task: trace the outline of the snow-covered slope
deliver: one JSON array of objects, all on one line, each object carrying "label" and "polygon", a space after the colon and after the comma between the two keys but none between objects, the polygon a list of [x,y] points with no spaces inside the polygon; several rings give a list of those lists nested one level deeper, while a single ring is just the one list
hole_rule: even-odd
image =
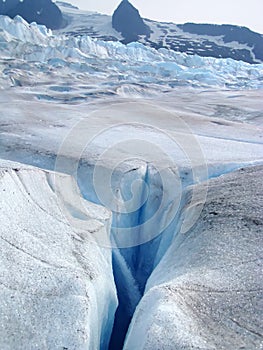
[{"label": "snow-covered slope", "polygon": [[8,0],[0,2],[0,15],[7,15],[13,18],[17,15],[21,16],[29,22],[36,22],[39,24],[44,24],[49,28],[55,29],[59,28],[57,33],[76,36],[85,34],[101,40],[112,41],[120,41],[124,43],[128,43],[135,41],[145,44],[146,46],[158,49],[161,48],[171,49],[178,52],[186,53],[190,55],[196,54],[203,57],[228,58],[244,61],[250,63],[263,63],[263,38],[262,34],[256,33],[244,27],[229,25],[220,25],[187,23],[182,25],[177,25],[173,23],[163,23],[141,18],[138,11],[127,1],[122,1],[116,12],[112,9],[113,17],[96,13],[86,11],[82,11],[68,3],[59,1],[55,4],[50,0],[43,0],[36,2],[32,0],[18,1],[20,0]]},{"label": "snow-covered slope", "polygon": [[[106,349],[109,341],[117,303],[115,288],[112,272],[111,251],[100,247],[94,242],[93,234],[97,231],[103,231],[106,237],[109,233],[111,214],[104,208],[85,201],[86,217],[86,230],[81,232],[70,226],[61,209],[61,199],[55,191],[55,174],[19,164],[0,160],[0,220],[1,224],[0,237],[0,346],[3,350],[26,349]],[[69,190],[76,191],[74,180],[62,174],[58,175]],[[69,202],[73,216],[84,215]]]},{"label": "snow-covered slope", "polygon": [[[205,57],[230,58],[243,61],[250,63],[263,63],[263,35],[252,31],[247,28],[238,26],[228,25],[198,24],[189,23],[182,25],[177,25],[173,23],[165,23],[144,19],[145,26],[150,27],[150,34],[140,36],[135,40],[146,45],[146,46],[159,49],[160,48],[172,49],[178,52],[188,53],[190,55],[196,54]],[[130,24],[129,15],[129,6],[127,6],[127,28],[125,28],[125,21],[123,30],[126,36],[122,37],[121,34],[115,31],[112,26],[112,17],[83,11],[70,7],[65,3],[57,2],[67,21],[67,25],[58,32],[62,33],[74,35],[86,34],[94,38],[106,40],[120,40],[126,43],[131,42],[132,37],[134,41],[133,30],[129,28]]]}]

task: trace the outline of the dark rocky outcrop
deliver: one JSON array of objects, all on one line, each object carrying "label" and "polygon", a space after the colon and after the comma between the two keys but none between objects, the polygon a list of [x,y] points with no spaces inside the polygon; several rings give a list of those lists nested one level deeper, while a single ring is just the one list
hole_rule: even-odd
[{"label": "dark rocky outcrop", "polygon": [[8,12],[19,4],[19,0],[8,0],[4,1],[0,1],[0,14],[3,15],[8,15]]},{"label": "dark rocky outcrop", "polygon": [[63,22],[63,17],[61,12],[57,5],[50,0],[26,0],[22,1],[16,0],[8,0],[0,3],[0,15],[6,15],[13,18],[17,15],[19,15],[25,19],[28,23],[34,22],[44,25],[51,29],[57,29],[61,27]]},{"label": "dark rocky outcrop", "polygon": [[140,35],[149,36],[150,34],[150,29],[144,22],[137,9],[127,0],[123,0],[115,11],[112,17],[112,25],[114,29],[121,33],[124,39],[122,42],[127,43],[138,40]]},{"label": "dark rocky outcrop", "polygon": [[[205,24],[186,23],[177,26],[185,32],[202,36],[221,37],[225,43],[237,42],[238,44],[242,44],[252,49],[256,59],[261,60],[263,59],[263,37],[261,34],[254,32],[247,28],[234,25],[227,25]],[[222,57],[231,57],[231,52],[226,52],[225,55],[220,51],[215,57],[219,57],[220,52]],[[254,63],[252,58],[246,62]],[[218,49],[213,48],[216,55]],[[232,55],[234,55],[232,48]]]}]

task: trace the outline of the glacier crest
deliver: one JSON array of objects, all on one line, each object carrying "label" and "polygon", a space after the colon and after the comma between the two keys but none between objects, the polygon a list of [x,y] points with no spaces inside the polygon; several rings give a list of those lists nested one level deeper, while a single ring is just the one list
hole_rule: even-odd
[{"label": "glacier crest", "polygon": [[[90,38],[86,35],[75,37],[69,37],[62,35],[55,35],[45,27],[35,23],[29,24],[18,16],[13,20],[5,16],[0,16],[0,58],[2,62],[0,74],[3,78],[14,76],[14,70],[9,71],[5,70],[7,63],[10,68],[10,59],[19,59],[29,63],[25,70],[21,64],[15,67],[23,77],[28,75],[29,70],[37,73],[39,79],[48,80],[47,76],[50,70],[55,70],[56,79],[70,75],[72,83],[80,80],[87,81],[88,77],[96,76],[99,83],[106,84],[108,89],[111,84],[114,93],[118,94],[118,89],[124,84],[145,84],[144,91],[153,87],[157,84],[165,89],[171,89],[177,86],[188,85],[195,87],[205,87],[248,88],[262,88],[263,64],[255,65],[229,59],[203,58],[197,55],[193,56],[165,49],[154,50],[139,43],[132,43],[125,45],[118,42],[106,42]],[[30,82],[16,78],[23,85],[30,85]]]}]

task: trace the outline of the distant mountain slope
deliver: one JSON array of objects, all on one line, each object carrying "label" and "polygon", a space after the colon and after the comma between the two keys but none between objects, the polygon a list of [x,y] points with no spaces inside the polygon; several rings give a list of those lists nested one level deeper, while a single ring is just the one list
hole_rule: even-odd
[{"label": "distant mountain slope", "polygon": [[199,24],[188,23],[181,25],[177,25],[170,23],[161,23],[154,21],[144,20],[151,28],[152,32],[150,38],[144,38],[140,40],[151,47],[159,48],[163,47],[172,49],[176,51],[185,52],[188,54],[197,54],[203,57],[230,58],[237,60],[241,60],[250,63],[263,63],[263,36],[248,29],[248,28],[231,25]]},{"label": "distant mountain slope", "polygon": [[114,12],[112,18],[112,27],[116,30],[121,33],[124,38],[123,43],[127,43],[138,40],[140,35],[149,36],[151,32],[150,27],[146,25],[140,15],[138,10],[127,0],[123,0]]},{"label": "distant mountain slope", "polygon": [[63,23],[63,19],[62,14],[58,6],[50,0],[8,0],[0,2],[0,15],[6,15],[13,18],[17,15],[19,15],[25,19],[28,23],[34,22],[42,24],[51,29],[57,29],[61,27]]},{"label": "distant mountain slope", "polygon": [[[67,21],[67,26],[59,32],[74,35],[87,34],[92,37],[108,41],[120,41],[124,43],[128,43],[132,41],[137,41],[154,48],[166,48],[192,55],[195,54],[204,57],[231,58],[237,60],[241,60],[250,63],[263,63],[263,35],[253,32],[247,28],[231,25],[198,24],[188,23],[181,25],[177,25],[173,23],[164,23],[141,18],[138,11],[133,11],[133,22],[130,15],[131,8],[130,3],[126,0],[121,5],[121,13],[119,7],[117,9],[113,17],[96,13],[82,11],[61,2],[57,3]],[[120,23],[116,24],[116,12],[117,10],[119,22]],[[138,28],[133,28],[137,20],[138,24]]]}]

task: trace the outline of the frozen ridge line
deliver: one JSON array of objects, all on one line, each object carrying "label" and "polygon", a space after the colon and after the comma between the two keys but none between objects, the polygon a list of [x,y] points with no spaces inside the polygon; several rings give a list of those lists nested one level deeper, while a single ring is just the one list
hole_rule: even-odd
[{"label": "frozen ridge line", "polygon": [[[20,79],[24,77],[28,78],[28,71],[37,71],[40,79],[47,80],[46,68],[55,69],[59,78],[69,74],[73,81],[86,80],[88,76],[97,76],[99,81],[107,85],[109,76],[111,77],[111,90],[115,83],[117,87],[124,84],[146,84],[152,86],[157,83],[162,86],[171,87],[181,85],[189,85],[197,87],[211,86],[233,88],[262,88],[263,64],[254,65],[230,59],[202,58],[198,56],[188,55],[165,49],[154,50],[139,43],[132,43],[125,45],[118,42],[108,42],[92,39],[86,35],[76,37],[60,35],[54,35],[46,27],[28,23],[18,16],[13,20],[8,17],[0,16],[0,41],[1,77],[6,80],[12,76],[11,86],[15,79],[17,84],[27,85],[26,79]],[[9,69],[13,64],[17,71],[5,69],[8,64]],[[9,61],[13,59],[18,60],[16,64]],[[76,77],[77,73],[81,73],[84,77]],[[27,62],[26,68],[23,68],[23,62]]]}]

